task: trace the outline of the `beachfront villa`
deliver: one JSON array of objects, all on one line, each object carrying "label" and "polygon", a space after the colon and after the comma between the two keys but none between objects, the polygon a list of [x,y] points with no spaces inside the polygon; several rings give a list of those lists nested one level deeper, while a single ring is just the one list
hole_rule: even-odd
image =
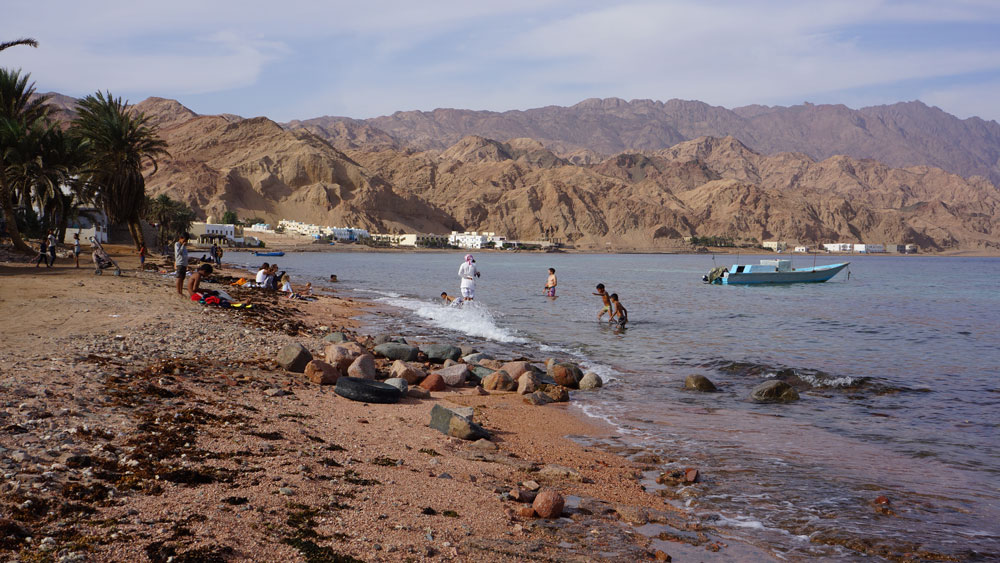
[{"label": "beachfront villa", "polygon": [[822,245],[824,249],[828,252],[851,252],[853,249],[853,243],[826,243]]},{"label": "beachfront villa", "polygon": [[461,232],[453,231],[448,238],[448,244],[461,248],[474,249],[480,249],[487,246],[492,242],[497,248],[503,248],[508,242],[505,236],[499,236],[494,232]]},{"label": "beachfront villa", "polygon": [[800,253],[808,253],[809,251],[809,247],[807,246],[796,246],[793,251],[793,252]]},{"label": "beachfront villa", "polygon": [[[340,241],[357,241],[371,236],[369,232],[365,229],[349,227],[338,227],[324,226],[313,224],[308,224],[300,221],[284,220],[278,222],[278,227],[284,230],[285,234],[298,234],[315,238],[319,238],[323,236],[328,236]],[[261,232],[272,232],[269,225],[262,225],[268,229],[261,229]]]},{"label": "beachfront villa", "polygon": [[251,225],[248,229],[249,231],[254,232],[273,233],[273,229],[272,225],[265,223],[258,223]]},{"label": "beachfront villa", "polygon": [[377,242],[384,242],[392,246],[403,246],[407,247],[428,246],[442,246],[448,243],[446,235],[415,233],[389,234],[385,233],[376,233],[370,235],[371,239]]},{"label": "beachfront villa", "polygon": [[885,253],[885,245],[881,244],[875,244],[868,243],[864,244],[854,244],[853,251],[859,253]]},{"label": "beachfront villa", "polygon": [[784,252],[787,248],[787,243],[783,241],[765,241],[761,244],[765,249],[769,249],[776,252]]}]

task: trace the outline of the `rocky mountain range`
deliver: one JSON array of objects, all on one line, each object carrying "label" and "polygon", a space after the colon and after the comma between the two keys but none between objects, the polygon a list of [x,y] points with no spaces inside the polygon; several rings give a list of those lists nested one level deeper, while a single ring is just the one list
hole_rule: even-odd
[{"label": "rocky mountain range", "polygon": [[[818,160],[804,150],[774,153],[758,150],[734,135],[705,136],[669,143],[671,132],[649,133],[660,145],[618,151],[606,156],[587,145],[554,147],[550,138],[466,136],[421,151],[411,140],[374,126],[371,120],[308,121],[282,125],[262,117],[246,119],[230,115],[200,116],[171,99],[151,98],[134,106],[154,119],[171,152],[146,184],[151,195],[165,193],[190,205],[202,216],[218,216],[231,209],[242,217],[287,218],[323,224],[359,226],[377,232],[448,232],[452,230],[495,231],[517,239],[549,238],[591,250],[669,250],[683,245],[683,237],[695,235],[763,240],[776,239],[809,244],[838,241],[917,244],[927,250],[1000,250],[1000,192],[986,177],[958,175],[930,165],[894,167],[874,159],[838,155]],[[740,109],[748,115],[764,115],[767,108]],[[592,138],[604,138],[607,129],[596,128]],[[793,134],[808,138],[805,130]]]}]

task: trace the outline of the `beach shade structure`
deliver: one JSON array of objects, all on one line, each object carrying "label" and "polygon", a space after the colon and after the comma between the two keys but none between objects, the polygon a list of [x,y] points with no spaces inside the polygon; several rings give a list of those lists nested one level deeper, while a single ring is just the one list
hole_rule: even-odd
[{"label": "beach shade structure", "polygon": [[389,404],[398,402],[402,397],[402,392],[396,387],[382,382],[352,377],[341,377],[337,380],[334,392],[338,395],[348,399],[360,402]]}]

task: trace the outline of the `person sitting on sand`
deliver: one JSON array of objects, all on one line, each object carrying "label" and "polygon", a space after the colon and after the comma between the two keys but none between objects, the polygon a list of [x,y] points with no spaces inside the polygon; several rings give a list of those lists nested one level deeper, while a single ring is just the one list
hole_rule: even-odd
[{"label": "person sitting on sand", "polygon": [[187,274],[188,258],[187,242],[189,237],[187,233],[182,233],[175,242],[174,249],[176,285],[178,295],[183,296],[183,290],[184,280]]},{"label": "person sitting on sand", "polygon": [[193,295],[200,292],[200,282],[207,276],[211,275],[213,271],[212,265],[207,264],[201,264],[193,274],[189,277],[188,286],[189,295]]},{"label": "person sitting on sand", "polygon": [[264,262],[261,267],[258,271],[256,275],[255,281],[258,286],[263,286],[265,280],[271,266],[266,262]]},{"label": "person sitting on sand", "polygon": [[290,277],[287,273],[283,273],[280,278],[281,285],[280,287],[280,291],[290,294],[291,296],[294,292],[290,283]]},{"label": "person sitting on sand", "polygon": [[603,306],[599,312],[597,317],[600,322],[604,314],[607,313],[611,314],[612,310],[611,302],[608,295],[605,290],[605,287],[603,283],[599,283],[596,287],[597,292],[592,294],[594,295],[601,296],[603,300]]},{"label": "person sitting on sand", "polygon": [[548,297],[555,297],[556,295],[557,278],[555,274],[555,268],[549,268],[548,270],[549,274],[544,289],[545,295]]},{"label": "person sitting on sand", "polygon": [[617,293],[609,295],[613,306],[613,311],[609,319],[609,323],[616,323],[620,328],[624,328],[628,321],[627,310],[620,302]]},{"label": "person sitting on sand", "polygon": [[463,299],[471,301],[474,300],[475,290],[475,279],[480,276],[475,264],[475,262],[471,254],[467,254],[463,263],[458,270],[458,274],[461,280],[460,287]]},{"label": "person sitting on sand", "polygon": [[311,282],[307,282],[304,288],[301,292],[301,294],[305,296],[309,296],[313,295],[313,290]]}]

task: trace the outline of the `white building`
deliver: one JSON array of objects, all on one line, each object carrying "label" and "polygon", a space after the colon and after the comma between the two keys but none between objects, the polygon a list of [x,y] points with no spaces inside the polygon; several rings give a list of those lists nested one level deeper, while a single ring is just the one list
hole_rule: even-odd
[{"label": "white building", "polygon": [[506,236],[498,236],[495,232],[461,232],[453,231],[446,241],[450,244],[461,248],[480,249],[492,242],[497,247],[502,248],[507,242]]},{"label": "white building", "polygon": [[856,252],[861,253],[885,253],[885,246],[882,244],[869,244],[854,244],[852,249]]},{"label": "white building", "polygon": [[854,244],[849,243],[831,243],[827,244],[822,245],[825,250],[829,252],[852,252]]},{"label": "white building", "polygon": [[767,249],[770,249],[776,252],[781,252],[787,249],[787,243],[783,241],[763,241],[762,246]]},{"label": "white building", "polygon": [[79,234],[81,244],[86,244],[91,236],[102,243],[108,243],[109,238],[109,223],[105,214],[103,211],[95,208],[81,208],[78,215],[75,219],[71,220],[65,234],[64,244],[73,244],[73,234]]},{"label": "white building", "polygon": [[248,231],[255,232],[269,232],[267,233],[273,232],[273,228],[270,224],[262,223],[258,223],[249,227]]},{"label": "white building", "polygon": [[797,253],[808,253],[810,249],[806,246],[796,246],[793,251]]},{"label": "white building", "polygon": [[347,227],[332,227],[327,234],[333,236],[336,240],[345,241],[356,241],[364,238],[368,238],[372,235],[365,229],[358,229]]}]

